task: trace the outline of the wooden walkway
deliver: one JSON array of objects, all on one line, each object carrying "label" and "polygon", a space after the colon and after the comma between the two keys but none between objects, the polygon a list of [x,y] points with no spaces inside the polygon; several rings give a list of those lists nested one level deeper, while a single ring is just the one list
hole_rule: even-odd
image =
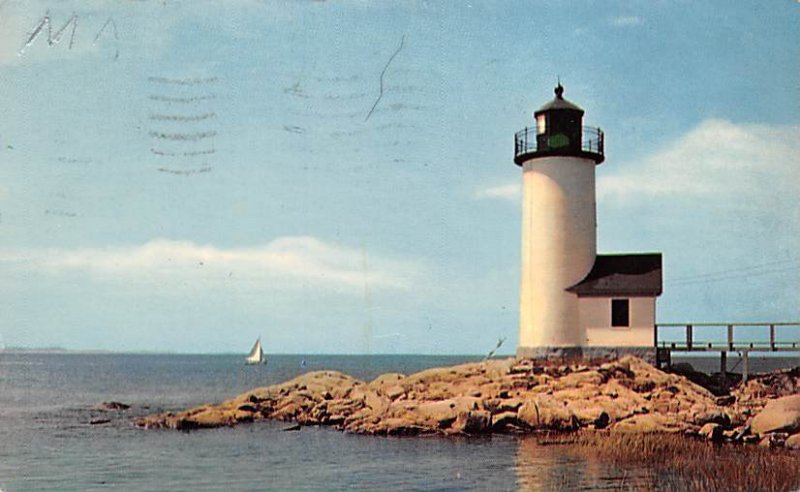
[{"label": "wooden walkway", "polygon": [[[748,357],[750,352],[800,352],[800,322],[731,323],[660,323],[655,325],[654,339],[657,347],[657,361],[658,365],[671,364],[672,352],[719,352],[721,357],[720,372],[726,373],[728,351],[741,353],[743,365],[743,381],[747,381],[749,370],[749,362]],[[664,339],[665,334],[673,335],[682,329],[683,336]]]}]

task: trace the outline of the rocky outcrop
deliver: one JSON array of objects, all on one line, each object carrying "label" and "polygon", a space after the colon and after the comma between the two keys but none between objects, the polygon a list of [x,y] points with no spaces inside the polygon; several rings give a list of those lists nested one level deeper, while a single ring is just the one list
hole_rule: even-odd
[{"label": "rocky outcrop", "polygon": [[289,421],[302,425],[324,425],[351,432],[382,435],[453,434],[475,435],[494,432],[571,431],[579,429],[608,429],[613,432],[681,432],[715,440],[723,439],[745,441],[749,434],[748,420],[760,407],[752,398],[745,407],[738,405],[736,397],[721,399],[683,376],[664,372],[635,357],[629,356],[609,363],[561,365],[524,359],[494,360],[424,371],[411,375],[385,374],[370,382],[361,381],[335,371],[310,372],[285,383],[256,389],[216,405],[204,405],[187,411],[154,415],[138,419],[135,424],[147,428],[193,429],[224,426],[269,419]]},{"label": "rocky outcrop", "polygon": [[764,374],[757,374],[753,376],[744,384],[734,389],[731,393],[741,405],[751,404],[757,407],[763,407],[766,400],[793,395],[800,394],[800,367],[797,367],[789,369],[779,370]]},{"label": "rocky outcrop", "polygon": [[123,403],[115,401],[111,401],[107,402],[104,402],[97,406],[95,410],[104,411],[120,411],[129,409],[130,405]]}]

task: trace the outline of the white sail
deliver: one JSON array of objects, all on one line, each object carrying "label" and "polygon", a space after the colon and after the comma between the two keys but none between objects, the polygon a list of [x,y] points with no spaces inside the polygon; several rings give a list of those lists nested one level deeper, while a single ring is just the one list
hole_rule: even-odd
[{"label": "white sail", "polygon": [[260,337],[259,337],[252,348],[245,360],[245,364],[261,364],[265,362],[263,355],[263,352],[260,340]]}]

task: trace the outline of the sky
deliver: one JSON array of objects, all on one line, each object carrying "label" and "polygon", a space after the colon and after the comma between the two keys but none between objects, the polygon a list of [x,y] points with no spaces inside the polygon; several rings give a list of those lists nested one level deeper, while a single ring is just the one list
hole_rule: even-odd
[{"label": "sky", "polygon": [[664,256],[664,292],[657,304],[658,322],[800,320],[800,12],[798,1],[522,1],[472,2],[327,0],[311,1],[0,0],[0,346],[129,351],[245,352],[259,335],[267,353],[368,353],[481,354],[506,337],[501,353],[513,353],[518,335],[521,170],[513,162],[513,133],[533,124],[532,112],[550,100],[559,77],[568,99],[585,109],[584,123],[605,130],[607,160],[597,168],[598,252],[661,252]]}]

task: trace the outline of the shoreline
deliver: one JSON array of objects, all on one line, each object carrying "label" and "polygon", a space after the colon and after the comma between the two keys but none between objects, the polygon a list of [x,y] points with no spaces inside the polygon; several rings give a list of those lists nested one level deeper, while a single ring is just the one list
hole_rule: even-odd
[{"label": "shoreline", "polygon": [[477,435],[497,433],[527,434],[541,431],[574,432],[580,430],[608,430],[612,432],[682,434],[711,440],[761,444],[772,447],[793,445],[800,437],[800,416],[795,427],[752,428],[769,402],[794,396],[800,402],[800,367],[755,375],[744,385],[739,384],[727,394],[717,395],[682,375],[662,371],[639,359],[629,356],[610,362],[581,362],[569,364],[507,358],[429,369],[408,376],[396,373],[384,374],[367,383],[336,371],[318,371],[307,373],[281,384],[253,389],[216,405],[203,405],[180,412],[170,412],[137,418],[134,425],[146,429],[161,428],[183,430],[219,427],[264,420],[286,421],[302,426],[314,425],[329,426],[342,431],[373,435]]}]

